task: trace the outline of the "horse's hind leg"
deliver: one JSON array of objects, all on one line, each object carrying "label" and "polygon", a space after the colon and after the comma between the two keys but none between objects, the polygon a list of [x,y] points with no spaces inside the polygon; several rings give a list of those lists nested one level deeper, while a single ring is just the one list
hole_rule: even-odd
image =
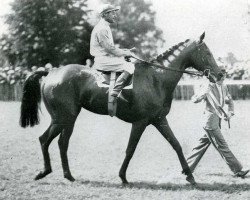
[{"label": "horse's hind leg", "polygon": [[55,137],[59,135],[59,134],[62,130],[63,127],[60,125],[55,124],[51,124],[47,130],[45,131],[43,135],[39,137],[39,141],[40,141],[42,151],[44,160],[44,171],[42,171],[35,177],[35,181],[36,180],[43,178],[47,175],[52,172],[51,164],[50,162],[50,158],[48,150],[50,144]]},{"label": "horse's hind leg", "polygon": [[64,177],[71,181],[75,181],[75,180],[71,174],[69,167],[68,160],[67,152],[69,143],[69,140],[72,134],[73,130],[74,124],[72,125],[65,125],[63,130],[61,134],[60,135],[58,142],[59,147],[60,151],[61,158],[62,164],[63,169]]},{"label": "horse's hind leg", "polygon": [[171,145],[176,152],[180,161],[183,171],[187,176],[186,180],[192,184],[192,185],[196,185],[196,183],[193,176],[191,171],[183,154],[181,145],[179,143],[171,129],[166,118],[163,119],[159,120],[160,121],[156,120],[153,124],[160,132],[163,136]]}]

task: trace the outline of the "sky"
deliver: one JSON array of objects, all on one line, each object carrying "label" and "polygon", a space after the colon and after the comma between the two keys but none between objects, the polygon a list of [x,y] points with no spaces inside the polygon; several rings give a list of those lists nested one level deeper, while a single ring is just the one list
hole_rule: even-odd
[{"label": "sky", "polygon": [[157,12],[157,25],[163,30],[166,41],[166,45],[168,44],[172,45],[188,38],[195,38],[205,31],[206,33],[205,41],[214,55],[216,57],[225,55],[229,52],[233,52],[238,58],[245,59],[250,59],[250,29],[250,21],[247,12],[247,0],[177,0],[173,1],[169,0],[153,0],[153,7]]},{"label": "sky", "polygon": [[[159,52],[163,51],[175,44],[185,40],[188,38],[197,38],[205,31],[206,33],[205,42],[209,47],[215,58],[226,56],[228,52],[233,52],[238,59],[250,59],[250,17],[247,13],[247,9],[250,4],[250,0],[173,0],[149,0],[152,4],[152,9],[156,11],[156,25],[163,31],[163,35],[166,42],[165,46],[161,49],[159,49]],[[0,16],[4,15],[10,11],[9,3],[14,0],[0,0]],[[99,0],[89,0],[89,6],[94,10],[100,6]],[[6,32],[6,27],[0,17],[0,33]]]}]

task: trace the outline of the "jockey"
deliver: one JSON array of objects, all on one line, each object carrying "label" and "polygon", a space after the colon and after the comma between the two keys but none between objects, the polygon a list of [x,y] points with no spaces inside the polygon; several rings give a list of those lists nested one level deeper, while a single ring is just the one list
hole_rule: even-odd
[{"label": "jockey", "polygon": [[111,95],[116,98],[123,88],[130,75],[134,73],[134,66],[131,62],[126,62],[124,58],[126,56],[130,57],[132,52],[128,49],[122,49],[115,46],[114,43],[112,33],[110,28],[110,24],[116,22],[117,18],[117,12],[120,8],[109,4],[105,4],[102,8],[99,13],[101,17],[100,21],[98,23],[94,28],[91,34],[90,49],[90,54],[95,57],[94,60],[94,64],[93,68],[99,70],[104,71],[108,71],[123,72],[117,79]]}]

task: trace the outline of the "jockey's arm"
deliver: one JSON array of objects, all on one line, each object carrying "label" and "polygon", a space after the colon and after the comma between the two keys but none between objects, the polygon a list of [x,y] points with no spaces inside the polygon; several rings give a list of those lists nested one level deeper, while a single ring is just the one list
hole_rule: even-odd
[{"label": "jockey's arm", "polygon": [[105,31],[101,31],[99,34],[99,44],[105,49],[107,53],[120,57],[131,56],[131,51],[128,49],[121,49],[116,47],[112,44],[110,42],[108,37],[105,33]]}]

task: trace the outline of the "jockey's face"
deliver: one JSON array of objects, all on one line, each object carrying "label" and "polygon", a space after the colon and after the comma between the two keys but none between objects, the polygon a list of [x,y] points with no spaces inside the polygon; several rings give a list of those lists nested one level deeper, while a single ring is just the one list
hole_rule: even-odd
[{"label": "jockey's face", "polygon": [[107,22],[111,23],[115,23],[117,20],[117,11],[111,11],[109,12],[104,14],[103,17]]}]

